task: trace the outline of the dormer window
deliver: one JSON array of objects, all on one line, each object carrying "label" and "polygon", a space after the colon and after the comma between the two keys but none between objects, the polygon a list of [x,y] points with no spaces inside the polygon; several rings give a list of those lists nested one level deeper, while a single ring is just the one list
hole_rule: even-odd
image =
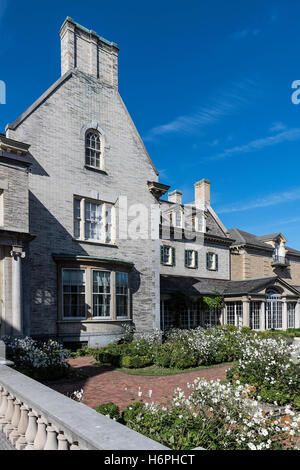
[{"label": "dormer window", "polygon": [[86,134],[85,145],[85,164],[90,167],[98,169],[102,169],[102,155],[101,140],[100,135],[97,131],[93,130],[88,130]]}]

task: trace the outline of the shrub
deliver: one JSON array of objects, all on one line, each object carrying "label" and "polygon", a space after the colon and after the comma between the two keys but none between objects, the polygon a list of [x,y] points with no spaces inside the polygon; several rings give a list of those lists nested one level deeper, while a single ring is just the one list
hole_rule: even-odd
[{"label": "shrub", "polygon": [[55,380],[65,375],[68,368],[69,367],[66,360],[69,356],[69,352],[62,347],[62,345],[55,341],[49,339],[47,342],[42,342],[36,341],[29,337],[19,338],[14,338],[6,336],[2,338],[6,345],[8,358],[14,362],[14,367],[21,372],[34,378],[40,380]]},{"label": "shrub", "polygon": [[280,449],[287,445],[293,449],[292,437],[299,427],[298,419],[290,408],[286,407],[285,411],[287,418],[282,424],[271,413],[267,415],[261,408],[257,407],[255,412],[245,399],[248,395],[248,388],[242,385],[237,386],[219,381],[203,381],[197,378],[193,384],[187,384],[192,391],[188,397],[180,388],[176,389],[172,404],[167,408],[152,404],[137,402],[130,405],[125,409],[122,416],[125,424],[129,427],[149,437],[174,450],[189,450],[199,446],[209,450],[255,450]]},{"label": "shrub", "polygon": [[276,402],[281,405],[294,402],[296,405],[300,387],[299,366],[291,361],[291,356],[299,349],[295,346],[289,345],[281,337],[263,338],[257,335],[253,335],[242,352],[242,355],[237,365],[226,374],[229,381],[254,385],[256,391],[256,395],[266,402]]},{"label": "shrub", "polygon": [[106,416],[114,420],[119,422],[121,418],[120,415],[120,411],[118,406],[112,402],[107,402],[109,403],[106,403],[99,405],[96,409],[97,412]]},{"label": "shrub", "polygon": [[152,361],[149,357],[145,356],[141,356],[135,355],[137,356],[123,356],[121,360],[121,366],[125,368],[142,368],[147,366],[151,364],[153,362]]}]

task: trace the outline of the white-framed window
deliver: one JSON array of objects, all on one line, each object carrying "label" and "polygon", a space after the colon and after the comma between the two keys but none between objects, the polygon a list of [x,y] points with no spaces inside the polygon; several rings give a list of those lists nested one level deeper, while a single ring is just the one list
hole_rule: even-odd
[{"label": "white-framed window", "polygon": [[98,169],[102,169],[103,166],[101,161],[102,157],[101,138],[99,132],[91,129],[86,132],[85,139],[85,164],[90,167]]},{"label": "white-framed window", "polygon": [[161,247],[161,264],[164,265],[171,266],[175,266],[175,248],[170,246],[164,245],[162,246]]},{"label": "white-framed window", "polygon": [[81,319],[86,317],[86,271],[83,269],[63,269],[62,274],[62,283],[63,305],[63,318],[68,319],[76,318],[77,319]]},{"label": "white-framed window", "polygon": [[111,292],[111,272],[107,271],[93,270],[93,288],[92,292],[93,302],[93,317],[104,317],[111,318],[111,305],[112,301]]},{"label": "white-framed window", "polygon": [[238,327],[241,327],[243,323],[243,306],[242,302],[230,302],[226,303],[226,324]]},{"label": "white-framed window", "polygon": [[128,316],[128,293],[129,295],[128,288],[128,273],[118,272],[116,272],[116,279],[115,283],[116,293],[116,317],[119,318],[123,318]]},{"label": "white-framed window", "polygon": [[114,208],[113,204],[99,201],[90,200],[85,198],[75,197],[74,200],[74,238],[81,240],[92,241],[106,244],[114,243],[114,225],[113,227]]},{"label": "white-framed window", "polygon": [[273,289],[269,289],[267,292],[266,299],[265,320],[266,330],[273,329],[282,329],[283,323],[282,314],[283,310],[282,305],[281,294],[277,290]]},{"label": "white-framed window", "polygon": [[289,302],[287,303],[288,319],[288,328],[295,328],[295,315],[296,303],[294,302]]},{"label": "white-framed window", "polygon": [[218,271],[218,254],[212,252],[208,252],[206,256],[206,265],[208,270],[213,271]]},{"label": "white-framed window", "polygon": [[128,319],[130,314],[130,300],[129,277],[128,272],[117,271],[91,266],[86,266],[83,268],[75,268],[61,267],[62,302],[61,315],[62,320],[109,320]]},{"label": "white-framed window", "polygon": [[250,305],[250,328],[254,330],[259,330],[260,328],[260,318],[261,302],[251,302]]},{"label": "white-framed window", "polygon": [[198,267],[198,252],[194,250],[185,250],[185,267],[195,269],[199,268]]}]

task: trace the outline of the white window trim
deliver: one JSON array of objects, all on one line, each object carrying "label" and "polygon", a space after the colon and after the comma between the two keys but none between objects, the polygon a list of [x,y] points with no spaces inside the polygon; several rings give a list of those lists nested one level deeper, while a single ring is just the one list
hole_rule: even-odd
[{"label": "white window trim", "polygon": [[165,266],[173,266],[172,253],[172,246],[167,245],[163,245],[163,249],[167,248],[169,251],[169,261],[167,262],[164,261],[163,264]]},{"label": "white window trim", "polygon": [[[86,319],[87,317],[87,270],[84,268],[78,268],[74,267],[76,268],[62,268],[61,271],[61,292],[62,312],[62,319],[65,321],[72,321],[76,320],[81,321]],[[75,270],[80,271],[84,271],[85,273],[85,290],[84,297],[85,305],[84,310],[85,308],[85,314],[84,316],[72,317],[69,316],[65,317],[64,314],[64,293],[63,272],[66,271],[73,271]]]},{"label": "white window trim", "polygon": [[218,272],[217,271],[217,262],[216,262],[218,254],[214,252],[209,251],[208,253],[207,251],[207,256],[209,255],[213,255],[213,267],[208,267],[208,262],[207,265],[207,270],[212,271]]},{"label": "white window trim", "polygon": [[[96,244],[106,245],[110,246],[116,244],[116,217],[115,206],[113,203],[102,200],[96,200],[91,198],[74,195],[73,200],[73,235],[74,239],[80,242],[86,242]],[[86,221],[85,214],[85,202],[90,202],[96,204],[102,205],[102,219],[103,217],[101,238],[100,240],[85,237],[85,225]],[[80,201],[80,232],[79,237],[75,237],[75,230],[74,203],[75,199]],[[106,211],[107,206],[110,206],[111,210],[111,224],[110,222],[111,230],[111,241],[109,242],[106,241],[106,231],[105,229],[107,224]]]},{"label": "white window trim", "polygon": [[[105,172],[105,157],[104,153],[105,145],[105,139],[103,133],[101,133],[98,129],[92,128],[88,128],[85,132],[84,138],[85,162],[85,167],[88,168],[98,171],[102,171]],[[95,166],[87,164],[87,159],[86,152],[87,148],[86,141],[86,137],[89,132],[93,132],[97,134],[98,134],[100,141],[100,167]]]},{"label": "white window trim", "polygon": [[185,252],[191,252],[192,254],[192,265],[185,265],[186,268],[191,269],[197,269],[196,264],[196,250],[190,249],[186,249]]},{"label": "white window trim", "polygon": [[[101,320],[103,321],[108,320],[112,320],[113,316],[113,298],[115,295],[115,286],[113,282],[113,271],[106,270],[101,268],[91,268],[91,277],[90,282],[91,290],[90,288],[91,302],[91,314],[92,320]],[[108,316],[94,316],[93,313],[93,300],[94,296],[93,285],[93,271],[108,272],[110,273],[110,315]]]}]

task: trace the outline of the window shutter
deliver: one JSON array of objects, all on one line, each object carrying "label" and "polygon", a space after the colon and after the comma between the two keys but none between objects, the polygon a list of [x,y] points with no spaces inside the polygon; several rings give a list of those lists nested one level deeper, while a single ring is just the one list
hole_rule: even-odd
[{"label": "window shutter", "polygon": [[188,253],[186,249],[185,252],[185,267],[188,267]]},{"label": "window shutter", "polygon": [[209,253],[206,253],[206,266],[208,270],[209,268]]},{"label": "window shutter", "polygon": [[160,248],[160,252],[161,264],[164,264],[164,249],[162,245]]},{"label": "window shutter", "polygon": [[176,248],[172,247],[172,266],[175,266],[176,264],[175,249]]},{"label": "window shutter", "polygon": [[195,268],[198,269],[198,253],[199,252],[195,251]]},{"label": "window shutter", "polygon": [[215,263],[216,271],[218,271],[218,254],[216,254],[215,257]]}]

